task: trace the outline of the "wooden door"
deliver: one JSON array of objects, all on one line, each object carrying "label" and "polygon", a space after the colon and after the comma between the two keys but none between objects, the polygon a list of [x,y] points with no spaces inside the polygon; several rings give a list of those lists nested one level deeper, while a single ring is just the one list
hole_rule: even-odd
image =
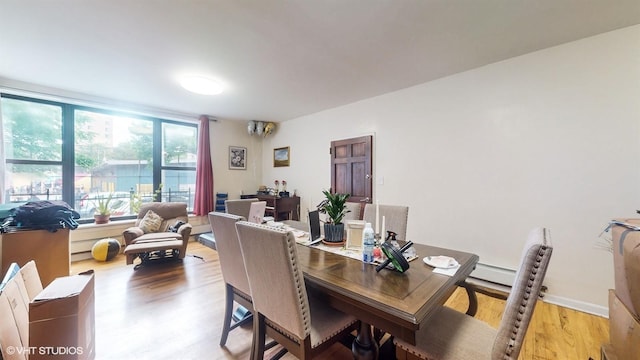
[{"label": "wooden door", "polygon": [[331,183],[332,191],[338,193],[347,193],[351,194],[348,202],[372,203],[372,136],[364,136],[362,137],[354,138],[336,141],[331,141]]}]

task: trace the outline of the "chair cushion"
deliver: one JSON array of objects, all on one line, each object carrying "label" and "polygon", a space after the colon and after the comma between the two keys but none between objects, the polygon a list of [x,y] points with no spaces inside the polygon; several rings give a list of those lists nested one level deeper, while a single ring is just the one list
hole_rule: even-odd
[{"label": "chair cushion", "polygon": [[416,347],[400,340],[394,340],[397,346],[424,359],[460,360],[471,359],[491,359],[492,349],[497,331],[484,322],[447,307],[442,307],[428,322],[423,325],[416,335],[417,339]]},{"label": "chair cushion", "polygon": [[164,219],[159,215],[152,210],[148,210],[144,217],[140,222],[139,226],[143,231],[144,233],[148,233],[157,232],[160,228]]}]

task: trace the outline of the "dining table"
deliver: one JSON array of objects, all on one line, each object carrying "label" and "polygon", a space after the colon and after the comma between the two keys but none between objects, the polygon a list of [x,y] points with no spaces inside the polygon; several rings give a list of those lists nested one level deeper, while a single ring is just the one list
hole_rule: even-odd
[{"label": "dining table", "polygon": [[[298,263],[304,275],[306,284],[320,293],[327,305],[352,315],[360,321],[360,327],[352,345],[353,354],[355,359],[376,359],[378,355],[378,345],[372,333],[374,328],[412,344],[416,344],[416,333],[422,326],[431,326],[428,320],[447,300],[459,285],[463,283],[474,269],[480,258],[475,254],[447,248],[414,243],[415,254],[414,259],[409,262],[409,267],[404,273],[388,267],[376,272],[376,264],[366,263],[359,259],[341,254],[334,251],[326,251],[326,246],[308,245],[301,241],[297,246]],[[442,270],[426,264],[423,259],[436,256],[447,256],[456,260],[459,265],[454,269]],[[299,229],[305,229],[304,223],[288,221],[289,225]]]}]

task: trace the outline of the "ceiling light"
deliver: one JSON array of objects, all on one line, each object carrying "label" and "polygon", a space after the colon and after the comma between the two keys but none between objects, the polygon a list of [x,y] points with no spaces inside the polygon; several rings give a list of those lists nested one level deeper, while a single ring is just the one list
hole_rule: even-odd
[{"label": "ceiling light", "polygon": [[215,95],[220,94],[223,90],[222,84],[212,79],[203,76],[191,75],[183,76],[180,80],[180,84],[186,89],[190,91],[198,94],[209,95]]}]

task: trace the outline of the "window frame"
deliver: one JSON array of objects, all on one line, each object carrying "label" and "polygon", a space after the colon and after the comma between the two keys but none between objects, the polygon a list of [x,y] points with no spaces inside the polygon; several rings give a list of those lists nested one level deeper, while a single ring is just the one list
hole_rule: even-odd
[{"label": "window frame", "polygon": [[[81,105],[37,98],[30,96],[17,95],[0,91],[0,101],[5,98],[60,107],[62,115],[62,129],[61,133],[62,149],[61,161],[16,159],[4,158],[6,166],[10,166],[14,164],[31,165],[53,165],[62,167],[62,200],[73,206],[75,202],[75,111],[78,110],[150,121],[152,122],[153,134],[152,156],[153,160],[152,174],[153,180],[153,189],[160,189],[163,170],[196,171],[196,166],[163,166],[162,157],[163,140],[162,135],[162,127],[164,123],[195,128],[196,134],[196,150],[199,128],[198,122],[192,122],[168,119],[156,116],[143,115],[124,109],[109,109],[87,105]],[[112,217],[113,220],[137,218],[136,214]],[[91,223],[95,220],[88,218],[78,220],[79,223]],[[162,201],[162,194],[158,201]]]}]

